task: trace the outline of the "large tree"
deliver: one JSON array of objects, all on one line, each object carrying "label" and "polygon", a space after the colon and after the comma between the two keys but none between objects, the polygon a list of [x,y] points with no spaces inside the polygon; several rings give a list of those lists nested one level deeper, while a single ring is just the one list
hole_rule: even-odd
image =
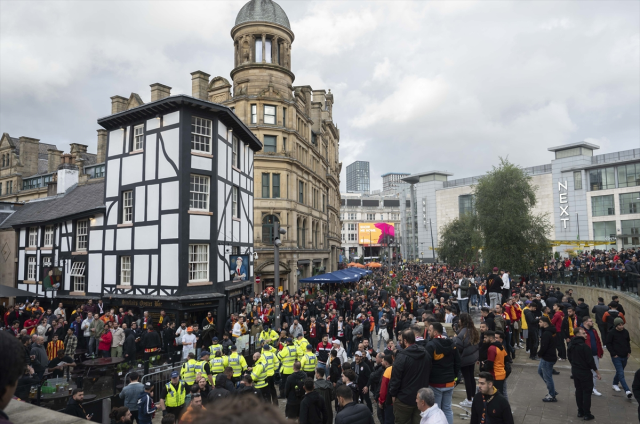
[{"label": "large tree", "polygon": [[546,216],[534,215],[531,210],[536,204],[536,189],[532,186],[531,177],[519,167],[501,158],[501,164],[479,179],[478,184],[473,188],[477,223],[484,239],[482,255],[486,267],[497,267],[508,270],[515,274],[528,272],[542,265],[551,253],[551,246],[547,236],[550,225]]},{"label": "large tree", "polygon": [[452,265],[467,265],[478,261],[478,251],[484,243],[480,232],[477,227],[477,220],[475,214],[464,214],[445,225],[441,231],[438,252],[438,256],[446,262]]}]

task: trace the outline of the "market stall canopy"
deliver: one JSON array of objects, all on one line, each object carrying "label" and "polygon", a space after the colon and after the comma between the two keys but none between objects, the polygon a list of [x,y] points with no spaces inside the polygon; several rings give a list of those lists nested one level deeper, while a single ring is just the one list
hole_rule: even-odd
[{"label": "market stall canopy", "polygon": [[343,270],[341,270],[333,272],[332,274],[338,276],[344,280],[341,281],[346,282],[355,282],[360,280],[362,276],[362,274],[354,272],[354,271],[347,269]]},{"label": "market stall canopy", "polygon": [[34,297],[37,295],[27,291],[4,285],[0,285],[0,297]]},{"label": "market stall canopy", "polygon": [[328,273],[324,274],[318,275],[299,280],[300,283],[314,283],[318,284],[331,283],[339,283],[344,281],[340,277],[332,275],[334,273]]},{"label": "market stall canopy", "polygon": [[353,267],[353,268],[346,269],[346,271],[354,273],[358,273],[364,276],[365,275],[373,274],[372,273],[372,271],[365,269],[357,268]]},{"label": "market stall canopy", "polygon": [[354,264],[349,264],[349,267],[362,268],[366,268],[365,265],[364,265],[357,263],[352,263]]},{"label": "market stall canopy", "polygon": [[374,262],[372,262],[367,265],[367,266],[371,268],[380,268],[382,265],[380,263]]}]

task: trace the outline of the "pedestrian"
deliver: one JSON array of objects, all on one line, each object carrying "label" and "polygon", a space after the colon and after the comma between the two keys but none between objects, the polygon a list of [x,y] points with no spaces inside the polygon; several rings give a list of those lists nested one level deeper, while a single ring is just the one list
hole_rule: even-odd
[{"label": "pedestrian", "polygon": [[72,397],[68,401],[66,407],[63,412],[66,414],[91,421],[93,414],[87,414],[82,405],[84,397],[84,392],[82,388],[75,388],[72,392]]},{"label": "pedestrian", "polygon": [[327,421],[325,402],[322,396],[316,391],[314,391],[314,382],[313,378],[307,378],[304,382],[304,388],[305,394],[300,404],[299,424],[325,424]]},{"label": "pedestrian", "polygon": [[538,370],[538,373],[546,384],[548,392],[547,396],[543,400],[543,402],[557,402],[556,396],[558,394],[555,390],[552,371],[553,371],[553,366],[558,360],[556,350],[557,343],[554,338],[559,337],[556,332],[556,328],[551,323],[548,317],[543,317],[540,321],[540,325],[542,332],[540,344],[540,348],[537,355],[540,359]]},{"label": "pedestrian", "polygon": [[[373,416],[366,406],[358,403],[353,400],[353,392],[348,386],[342,385],[336,389],[336,397],[341,408],[337,415],[336,414],[335,424],[374,424]],[[419,420],[415,423],[419,424]]]},{"label": "pedestrian", "polygon": [[[19,384],[19,379],[24,375],[27,364],[25,361],[24,348],[15,336],[5,331],[0,331],[0,353],[2,351],[3,359],[0,363],[0,393],[3,393],[0,397],[0,422],[10,424],[9,418],[5,411],[12,398]],[[85,416],[80,418],[86,418]]]},{"label": "pedestrian", "polygon": [[171,374],[171,380],[161,388],[159,405],[160,409],[166,412],[175,415],[178,420],[180,419],[182,411],[184,407],[186,398],[186,384],[180,381],[180,377],[177,371],[173,371]]},{"label": "pedestrian", "polygon": [[316,370],[314,386],[314,390],[321,396],[324,401],[325,413],[325,419],[324,424],[333,424],[333,412],[332,403],[335,399],[335,396],[333,384],[325,378],[325,369],[320,367],[319,366]]},{"label": "pedestrian", "polygon": [[460,332],[453,338],[453,342],[460,355],[460,368],[464,381],[466,393],[466,398],[460,404],[460,406],[467,407],[471,407],[473,398],[476,391],[476,386],[474,376],[475,363],[479,360],[479,349],[480,335],[474,324],[470,315],[466,313],[462,313],[460,317]]},{"label": "pedestrian", "polygon": [[402,339],[401,344],[402,350],[398,352],[393,365],[393,369],[389,385],[389,396],[391,396],[393,403],[393,413],[397,422],[404,423],[419,424],[420,420],[420,411],[417,407],[415,397],[415,393],[421,388],[429,385],[429,378],[431,370],[431,359],[425,349],[415,344],[415,335],[412,330],[408,329],[402,332]]},{"label": "pedestrian", "polygon": [[293,373],[288,376],[285,385],[285,396],[287,400],[285,411],[286,417],[290,419],[298,419],[300,412],[300,404],[305,395],[304,386],[304,381],[308,378],[305,372],[301,370],[301,364],[297,360],[293,365]]},{"label": "pedestrian", "polygon": [[640,369],[639,369],[635,372],[634,377],[634,379],[632,383],[632,386],[633,394],[637,402],[639,402],[638,411],[638,419],[640,423]]},{"label": "pedestrian", "polygon": [[431,323],[429,329],[429,334],[430,338],[426,348],[427,354],[431,361],[431,368],[429,378],[429,385],[435,396],[435,401],[446,416],[449,424],[453,424],[452,397],[456,379],[460,370],[460,354],[452,339],[443,338],[443,328],[441,323]]},{"label": "pedestrian", "polygon": [[[526,341],[526,352],[529,353],[529,358],[532,360],[538,360],[537,353],[539,336],[539,323],[540,317],[536,316],[537,308],[537,302],[525,301],[526,306],[523,311],[523,332],[527,334],[525,335]],[[524,329],[524,323],[526,323],[526,329]]]},{"label": "pedestrian", "polygon": [[129,375],[130,383],[125,386],[120,393],[119,397],[124,400],[124,406],[128,408],[131,412],[132,418],[132,422],[134,421],[139,423],[138,412],[138,400],[140,396],[144,391],[144,385],[139,382],[139,374],[134,371]]},{"label": "pedestrian", "polygon": [[[603,349],[600,337],[594,327],[593,320],[588,316],[583,318],[582,326],[586,332],[586,344],[590,347],[595,364],[597,369],[599,369],[599,361],[603,355]],[[597,396],[603,395],[596,389],[596,384],[597,376],[595,371],[592,372],[593,378],[593,394]]]},{"label": "pedestrian", "polygon": [[[153,401],[153,397],[154,387],[149,381],[144,384],[144,391],[141,393],[137,403],[138,407],[138,422],[141,424],[152,424],[152,420],[154,417],[157,409]],[[172,414],[166,414],[169,415],[174,415]]]},{"label": "pedestrian", "polygon": [[482,424],[486,423],[497,424],[513,424],[514,420],[512,415],[511,408],[508,401],[494,385],[493,374],[486,372],[480,372],[478,379],[478,393],[475,395],[472,406],[470,424]]},{"label": "pedestrian", "polygon": [[598,379],[602,379],[601,378],[592,354],[591,349],[586,343],[587,334],[584,328],[578,327],[575,332],[575,335],[569,344],[568,353],[568,358],[571,364],[571,372],[573,377],[575,389],[575,394],[578,411],[577,418],[582,418],[586,421],[596,418],[591,413],[591,396],[594,388],[592,372],[596,373]]},{"label": "pedestrian", "polygon": [[611,359],[616,371],[613,381],[613,389],[618,392],[620,391],[618,384],[620,383],[625,391],[627,398],[631,399],[633,395],[626,382],[624,374],[624,370],[631,352],[630,337],[629,332],[624,327],[624,323],[623,318],[619,317],[614,319],[614,325],[613,329],[608,331],[606,343],[605,344],[611,356]]},{"label": "pedestrian", "polygon": [[435,396],[433,390],[430,388],[422,388],[417,392],[416,401],[418,408],[421,412],[420,414],[421,418],[420,424],[447,424],[448,421],[444,413],[435,401]]},{"label": "pedestrian", "polygon": [[562,336],[562,324],[564,319],[563,304],[557,303],[553,305],[554,314],[551,320],[551,324],[555,326],[557,337],[553,338],[556,343],[557,353],[560,361],[566,360],[566,353],[565,340]]}]

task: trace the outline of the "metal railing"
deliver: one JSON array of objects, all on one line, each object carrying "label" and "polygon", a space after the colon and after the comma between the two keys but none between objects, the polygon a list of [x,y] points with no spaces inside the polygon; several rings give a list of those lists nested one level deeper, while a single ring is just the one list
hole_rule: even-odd
[{"label": "metal railing", "polygon": [[630,274],[624,271],[618,270],[590,270],[583,268],[578,269],[558,271],[554,270],[546,272],[535,272],[530,274],[530,277],[537,278],[542,281],[551,282],[557,284],[566,284],[590,287],[603,288],[637,294],[640,283],[640,275],[636,274]]},{"label": "metal railing", "polygon": [[172,365],[170,364],[154,372],[144,375],[140,380],[142,384],[149,382],[154,386],[154,402],[159,402],[160,398],[161,389],[165,384],[171,380],[171,374],[174,370],[179,372],[182,366],[182,363],[177,363]]},{"label": "metal railing", "polygon": [[593,164],[600,164],[613,163],[630,160],[636,159],[640,159],[640,149],[633,149],[629,150],[598,155],[592,157],[591,162]]}]

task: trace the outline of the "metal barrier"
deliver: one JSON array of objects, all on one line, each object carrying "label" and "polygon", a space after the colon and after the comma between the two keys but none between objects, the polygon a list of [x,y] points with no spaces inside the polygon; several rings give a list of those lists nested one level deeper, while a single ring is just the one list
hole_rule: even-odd
[{"label": "metal barrier", "polygon": [[169,365],[162,369],[149,374],[144,375],[141,379],[142,385],[149,381],[154,387],[154,402],[159,402],[161,389],[166,383],[170,381],[170,376],[173,371],[177,371],[179,372],[182,366],[182,362],[174,365],[173,366]]},{"label": "metal barrier", "polygon": [[135,368],[127,372],[124,376],[122,382],[123,387],[127,385],[130,381],[129,377],[131,373],[136,372],[140,375],[144,376],[165,369],[169,365],[172,367],[177,364],[180,368],[183,362],[181,358],[180,352],[173,352],[175,353],[170,353],[158,355],[154,355],[161,357],[161,360],[166,360],[166,362],[160,365],[153,366],[149,366],[149,361],[143,361],[139,362]]},{"label": "metal barrier", "polygon": [[638,287],[640,284],[640,275],[617,270],[592,270],[581,269],[577,270],[565,270],[561,271],[555,270],[547,272],[540,272],[531,273],[529,276],[544,281],[559,284],[566,284],[580,286],[603,288],[638,294]]}]

